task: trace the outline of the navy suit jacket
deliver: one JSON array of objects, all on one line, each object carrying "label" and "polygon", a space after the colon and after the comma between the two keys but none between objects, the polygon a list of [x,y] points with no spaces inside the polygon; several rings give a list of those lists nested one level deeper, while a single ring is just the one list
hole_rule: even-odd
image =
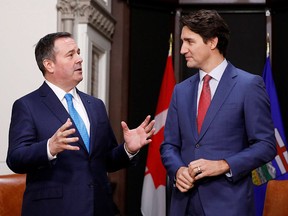
[{"label": "navy suit jacket", "polygon": [[[66,121],[70,116],[51,88],[45,82],[39,89],[17,100],[13,105],[11,122],[9,134],[9,146],[7,158],[7,163],[11,170],[17,173],[27,173],[27,181],[24,196],[22,216],[43,216],[47,215],[60,216],[67,215],[71,216],[114,215],[113,211],[112,190],[106,173],[116,171],[133,163],[134,159],[131,162],[125,151],[123,144],[118,145],[110,125],[104,103],[99,99],[95,98],[77,90],[87,112],[90,122],[90,154],[86,149],[82,139],[71,145],[76,145],[80,147],[80,151],[64,151],[58,154],[56,159],[49,161],[47,155],[47,141]],[[81,137],[77,131],[75,136]]]},{"label": "navy suit jacket", "polygon": [[[251,177],[251,171],[273,159],[276,154],[276,144],[270,110],[270,103],[263,80],[260,76],[251,74],[234,67],[230,62],[223,74],[205,117],[200,134],[198,134],[196,122],[197,110],[197,95],[199,80],[199,73],[176,85],[174,90],[167,117],[164,134],[164,141],[161,146],[161,154],[163,163],[167,170],[170,179],[174,179],[177,171],[181,166],[186,166],[192,161],[202,158],[210,160],[226,160],[230,167],[233,176],[229,178],[224,174],[216,177],[212,177],[201,180],[196,184],[203,207],[206,216],[244,216],[254,215],[253,192],[253,185]],[[180,192],[176,187],[172,188],[170,216],[184,216],[189,196],[189,192],[185,193]]]}]

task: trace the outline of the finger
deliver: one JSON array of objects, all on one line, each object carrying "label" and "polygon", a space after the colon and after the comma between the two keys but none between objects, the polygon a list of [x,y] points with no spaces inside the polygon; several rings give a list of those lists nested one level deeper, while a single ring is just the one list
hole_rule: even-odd
[{"label": "finger", "polygon": [[193,178],[196,176],[197,172],[196,173],[195,169],[190,169],[189,171],[189,175]]},{"label": "finger", "polygon": [[65,137],[66,139],[66,137],[71,135],[74,134],[75,134],[76,130],[75,128],[71,128],[71,129],[66,130],[62,132],[60,132],[61,134],[61,136]]},{"label": "finger", "polygon": [[80,150],[80,147],[79,146],[75,146],[66,144],[63,144],[62,147],[64,150],[70,150],[75,151]]},{"label": "finger", "polygon": [[151,136],[155,133],[156,129],[156,128],[151,129],[153,130],[149,130],[151,131],[147,133],[147,138],[153,137]]},{"label": "finger", "polygon": [[189,167],[193,167],[194,168],[198,166],[199,165],[199,161],[198,160],[194,160],[196,161],[193,161],[189,163]]},{"label": "finger", "polygon": [[180,178],[176,179],[181,183],[182,186],[186,185],[191,186],[193,183],[193,178],[191,178],[191,177],[188,173],[186,174],[178,177]]},{"label": "finger", "polygon": [[202,172],[201,166],[197,166],[196,171],[197,175],[198,174]]},{"label": "finger", "polygon": [[195,176],[195,180],[198,180],[206,176],[205,175],[204,173],[203,175],[203,171]]},{"label": "finger", "polygon": [[57,130],[61,132],[62,132],[66,130],[71,127],[73,123],[72,122],[70,118],[68,118],[66,122]]},{"label": "finger", "polygon": [[152,130],[155,124],[155,120],[154,120],[150,121],[150,122],[145,128],[145,132],[148,132]]},{"label": "finger", "polygon": [[194,167],[193,167],[189,165],[189,170],[188,168],[189,175],[193,178],[197,175],[202,172],[201,167],[200,166]]},{"label": "finger", "polygon": [[185,187],[185,183],[184,185],[181,181],[176,181],[176,185],[178,189],[182,191],[187,190]]},{"label": "finger", "polygon": [[190,182],[177,181],[176,184],[180,185],[178,186],[187,191],[191,188],[192,188],[192,185],[194,185]]},{"label": "finger", "polygon": [[145,145],[146,145],[152,142],[152,139],[146,139],[145,141]]},{"label": "finger", "polygon": [[63,143],[67,144],[66,145],[70,143],[74,143],[78,141],[79,141],[79,137],[68,137],[70,138],[65,138],[63,142]]},{"label": "finger", "polygon": [[77,143],[75,142],[79,141],[79,137],[71,137],[67,138],[63,138],[61,144],[62,142],[61,147],[62,149],[69,150],[80,150],[79,146],[73,145],[69,145],[69,143]]},{"label": "finger", "polygon": [[193,183],[194,182],[194,178],[193,178],[188,174],[189,175],[185,176],[185,182],[186,184],[191,186]]},{"label": "finger", "polygon": [[144,128],[148,125],[151,118],[151,117],[149,114],[141,124],[140,126]]},{"label": "finger", "polygon": [[176,187],[182,192],[187,192],[189,190],[185,188],[176,183]]}]

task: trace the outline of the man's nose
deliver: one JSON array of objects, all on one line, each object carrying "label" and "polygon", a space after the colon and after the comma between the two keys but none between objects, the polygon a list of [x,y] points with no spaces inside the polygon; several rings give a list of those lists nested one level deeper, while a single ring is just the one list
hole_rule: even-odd
[{"label": "man's nose", "polygon": [[83,62],[83,58],[78,54],[77,63],[82,63]]},{"label": "man's nose", "polygon": [[184,43],[181,45],[180,54],[184,54],[187,53],[187,49],[184,44]]}]

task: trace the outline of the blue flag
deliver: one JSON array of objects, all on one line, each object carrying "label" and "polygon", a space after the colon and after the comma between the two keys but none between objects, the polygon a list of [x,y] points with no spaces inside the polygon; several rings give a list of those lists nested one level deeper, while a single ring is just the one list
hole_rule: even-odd
[{"label": "blue flag", "polygon": [[278,99],[276,90],[272,74],[271,66],[270,61],[270,57],[268,56],[265,64],[263,73],[263,77],[266,87],[267,92],[269,96],[271,104],[271,109],[273,124],[274,122],[276,140],[277,142],[277,154],[274,160],[259,168],[258,168],[252,172],[253,180],[255,185],[254,189],[256,210],[256,216],[262,216],[264,204],[267,182],[271,179],[276,179],[281,180],[288,179],[288,171],[287,150],[286,148],[287,144],[284,131]]}]

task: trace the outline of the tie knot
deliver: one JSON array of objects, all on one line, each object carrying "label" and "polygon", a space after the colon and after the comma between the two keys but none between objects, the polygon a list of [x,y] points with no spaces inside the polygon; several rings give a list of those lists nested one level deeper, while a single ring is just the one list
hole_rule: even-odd
[{"label": "tie knot", "polygon": [[208,83],[212,78],[211,76],[207,74],[208,75],[205,75],[203,79],[204,81],[204,83]]},{"label": "tie knot", "polygon": [[64,96],[67,101],[72,101],[73,96],[71,95],[73,94],[68,93],[66,94],[64,95],[66,96]]}]

